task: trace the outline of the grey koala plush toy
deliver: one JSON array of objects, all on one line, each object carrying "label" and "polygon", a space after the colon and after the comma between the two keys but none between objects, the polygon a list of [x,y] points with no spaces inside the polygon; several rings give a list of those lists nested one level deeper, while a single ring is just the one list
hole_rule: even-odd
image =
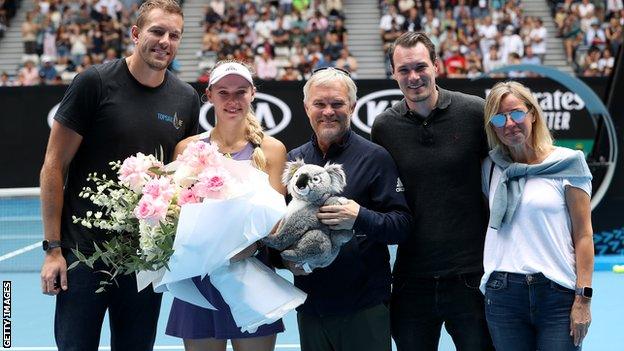
[{"label": "grey koala plush toy", "polygon": [[311,272],[314,268],[327,267],[338,255],[341,245],[349,241],[353,235],[352,230],[332,230],[320,221],[316,216],[321,206],[326,205],[346,204],[347,198],[334,196],[342,192],[346,184],[346,177],[341,165],[328,163],[325,167],[307,164],[299,160],[287,163],[282,179],[292,199],[287,208],[287,212],[280,226],[274,233],[262,240],[268,246],[281,251],[281,257],[286,260],[294,262],[307,272]]}]

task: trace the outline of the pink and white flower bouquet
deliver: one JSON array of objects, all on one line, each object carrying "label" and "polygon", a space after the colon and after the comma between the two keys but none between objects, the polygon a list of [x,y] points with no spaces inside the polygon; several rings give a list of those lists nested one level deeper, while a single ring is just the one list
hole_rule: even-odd
[{"label": "pink and white flower bouquet", "polygon": [[[92,267],[95,260],[100,259],[112,269],[108,272],[112,281],[118,274],[127,274],[147,270],[157,270],[166,266],[173,252],[173,245],[181,208],[184,204],[199,203],[206,199],[227,199],[237,182],[223,165],[228,161],[219,153],[216,146],[201,141],[191,142],[174,163],[166,166],[152,155],[137,154],[122,161],[111,162],[111,168],[117,171],[118,180],[108,179],[105,175],[99,176],[95,173],[90,174],[88,179],[96,184],[95,190],[89,187],[83,189],[79,196],[89,199],[95,204],[101,207],[102,211],[86,213],[85,218],[74,217],[74,223],[80,223],[89,228],[96,227],[116,234],[100,246],[96,245],[95,254],[88,258],[75,249],[74,251],[81,261]],[[110,280],[101,284],[110,284]]]},{"label": "pink and white flower bouquet", "polygon": [[164,165],[153,156],[139,153],[124,160],[111,163],[112,169],[117,171],[118,180],[107,179],[104,175],[91,174],[88,179],[96,184],[96,189],[84,188],[80,195],[101,207],[102,211],[94,213],[88,212],[81,218],[74,217],[74,222],[85,226],[103,229],[114,234],[100,246],[95,245],[95,253],[87,258],[75,249],[78,260],[92,267],[98,258],[110,267],[110,278],[102,283],[101,291],[120,274],[136,274],[138,291],[151,285],[156,292],[167,291],[177,298],[202,307],[214,309],[213,305],[199,291],[191,279],[197,275],[210,280],[230,307],[235,321],[242,331],[254,331],[261,325],[275,321],[304,302],[307,295],[253,257],[231,263],[230,258],[269,233],[286,212],[284,197],[270,186],[267,174],[251,166],[249,162],[232,160],[220,154],[216,145],[198,141],[189,144],[183,153],[172,163]]}]

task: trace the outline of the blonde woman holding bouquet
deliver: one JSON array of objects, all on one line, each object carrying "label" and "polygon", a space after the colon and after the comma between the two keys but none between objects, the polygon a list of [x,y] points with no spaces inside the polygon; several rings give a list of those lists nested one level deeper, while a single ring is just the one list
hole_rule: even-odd
[{"label": "blonde woman holding bouquet", "polygon": [[[190,142],[200,140],[217,144],[220,152],[235,160],[250,161],[253,166],[267,173],[272,187],[282,194],[286,192],[281,182],[281,176],[286,160],[286,149],[280,141],[264,134],[253,113],[251,105],[256,91],[250,69],[240,62],[226,60],[218,62],[212,71],[206,93],[207,99],[213,106],[216,119],[215,127],[209,132],[188,138],[179,143],[176,148],[176,156],[182,153]],[[255,333],[241,332],[234,321],[230,309],[217,289],[213,286],[208,278],[194,277],[193,281],[201,293],[218,309],[216,310],[205,309],[175,298],[170,314],[166,334],[183,338],[186,351],[224,351],[229,338],[235,351],[270,351],[275,348],[276,334],[285,330],[281,319],[271,324],[260,326]],[[256,257],[265,263],[269,261],[267,251],[260,250],[257,244],[253,244],[234,257],[234,261],[249,257],[258,252]]]}]

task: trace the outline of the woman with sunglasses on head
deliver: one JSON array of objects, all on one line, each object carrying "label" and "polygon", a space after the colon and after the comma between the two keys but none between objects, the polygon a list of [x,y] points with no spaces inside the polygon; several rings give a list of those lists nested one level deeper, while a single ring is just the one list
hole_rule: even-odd
[{"label": "woman with sunglasses on head", "polygon": [[[184,151],[189,142],[199,140],[216,143],[221,153],[236,160],[246,162],[250,161],[253,166],[269,174],[270,185],[284,195],[285,189],[281,182],[281,176],[286,160],[286,149],[280,141],[264,134],[253,112],[251,104],[256,92],[250,69],[240,62],[224,60],[217,63],[211,73],[206,93],[207,100],[213,105],[216,121],[215,126],[211,131],[185,139],[176,146],[176,156]],[[185,351],[224,351],[229,338],[235,351],[273,351],[276,343],[276,333],[284,331],[284,326],[281,320],[268,325],[260,326],[255,333],[241,332],[234,322],[230,309],[208,278],[194,277],[193,281],[201,292],[218,310],[206,309],[175,299],[170,313],[166,334],[184,339]],[[249,257],[259,250],[256,257],[264,263],[268,263],[268,252],[264,249],[260,250],[258,244],[254,244],[232,258],[233,262]]]},{"label": "woman with sunglasses on head", "polygon": [[594,256],[590,202],[592,177],[582,152],[554,146],[542,110],[528,88],[516,82],[503,82],[495,85],[486,98],[485,109],[485,127],[489,145],[493,149],[483,165],[483,189],[489,199],[490,217],[484,248],[484,274],[480,287],[485,296],[486,319],[496,349],[505,351],[566,350],[580,350],[591,320],[590,305],[592,293],[591,285]]}]

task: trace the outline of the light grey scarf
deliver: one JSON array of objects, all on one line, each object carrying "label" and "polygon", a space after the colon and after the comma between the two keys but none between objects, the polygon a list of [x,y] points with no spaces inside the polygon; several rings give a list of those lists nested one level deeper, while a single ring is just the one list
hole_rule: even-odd
[{"label": "light grey scarf", "polygon": [[526,176],[538,176],[548,178],[586,178],[591,180],[592,176],[585,160],[583,152],[579,151],[570,156],[563,159],[532,165],[513,162],[498,146],[489,153],[490,157],[494,163],[503,169],[498,185],[496,189],[490,214],[489,226],[494,229],[500,229],[501,225],[509,223],[512,219],[522,194],[526,181]]}]

